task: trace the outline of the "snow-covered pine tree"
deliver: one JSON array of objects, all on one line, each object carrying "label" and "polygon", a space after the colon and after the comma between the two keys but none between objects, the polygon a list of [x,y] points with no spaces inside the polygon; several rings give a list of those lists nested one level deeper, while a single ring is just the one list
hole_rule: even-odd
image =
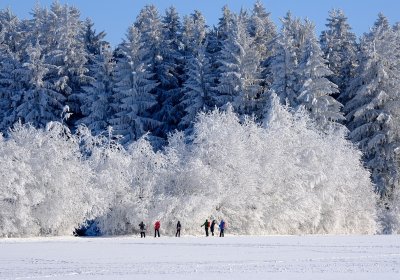
[{"label": "snow-covered pine tree", "polygon": [[20,20],[11,10],[12,9],[7,8],[7,9],[0,10],[0,45],[2,49],[7,49],[7,50],[15,53],[19,53],[23,50],[21,48],[21,44],[25,38],[25,34],[22,29],[23,28],[23,24]]},{"label": "snow-covered pine tree", "polygon": [[208,78],[208,82],[210,83],[210,100],[209,104],[210,108],[218,107],[221,105],[217,104],[217,99],[218,92],[217,88],[219,81],[219,67],[221,66],[220,59],[223,42],[229,36],[228,32],[229,33],[234,21],[235,14],[231,12],[231,11],[226,4],[222,9],[222,15],[219,19],[218,25],[214,27],[206,33],[206,50],[205,54],[210,64],[210,74]]},{"label": "snow-covered pine tree", "polygon": [[182,95],[180,87],[181,87],[183,78],[183,69],[182,38],[181,34],[182,28],[179,16],[175,8],[171,7],[166,10],[164,17],[162,19],[162,30],[161,34],[162,46],[159,53],[161,58],[157,66],[157,78],[159,82],[157,89],[157,106],[153,110],[153,117],[161,122],[161,126],[157,128],[153,133],[165,139],[168,133],[176,129],[183,115],[183,109],[179,106]]},{"label": "snow-covered pine tree", "polygon": [[227,36],[223,42],[219,57],[219,61],[220,65],[218,69],[219,77],[219,82],[216,89],[219,93],[214,96],[215,102],[219,107],[224,107],[227,103],[231,103],[234,108],[240,115],[245,114],[249,115],[253,113],[257,99],[261,91],[259,72],[260,64],[260,58],[258,52],[254,47],[253,42],[248,33],[246,24],[240,20],[238,16],[234,16],[232,24],[227,31]]},{"label": "snow-covered pine tree", "polygon": [[160,54],[162,45],[162,25],[161,18],[157,9],[154,5],[146,5],[140,12],[136,19],[134,25],[137,29],[140,34],[141,41],[143,45],[147,46],[146,48],[147,52],[144,53],[145,57],[144,58],[150,62],[149,70],[154,73],[156,72],[156,68],[158,64],[162,58]]},{"label": "snow-covered pine tree", "polygon": [[97,56],[102,54],[104,49],[110,48],[109,43],[104,40],[106,34],[104,31],[97,33],[94,28],[94,24],[91,19],[86,19],[83,25],[83,41],[85,46],[87,57],[87,61],[86,66],[88,69],[88,76],[92,78],[95,74],[97,68],[96,63],[97,65]]},{"label": "snow-covered pine tree", "polygon": [[50,18],[49,22],[43,22],[44,26],[52,25],[48,36],[52,43],[48,54],[46,54],[46,63],[56,66],[52,72],[48,75],[50,82],[54,84],[56,90],[60,93],[65,96],[72,113],[72,118],[69,119],[68,124],[73,125],[82,117],[80,109],[83,102],[82,97],[82,86],[87,85],[90,79],[87,75],[88,71],[86,66],[87,60],[87,54],[85,48],[83,36],[83,24],[80,20],[80,11],[74,7],[55,2],[51,5],[50,14]]},{"label": "snow-covered pine tree", "polygon": [[269,65],[271,73],[272,79],[271,89],[277,94],[283,104],[286,104],[292,107],[296,107],[298,105],[297,98],[297,93],[299,89],[298,84],[298,80],[296,71],[300,58],[300,48],[301,20],[293,17],[289,11],[285,17],[281,19],[282,23],[281,30],[274,44],[274,54]]},{"label": "snow-covered pine tree", "polygon": [[[161,65],[163,62],[162,52],[163,44],[162,37],[163,39],[163,25],[161,17],[157,9],[154,5],[146,5],[139,13],[134,24],[140,35],[140,42],[143,46],[147,46],[143,50],[143,60],[147,69],[148,73],[153,75],[152,78],[157,82],[157,86],[151,92],[156,99],[156,103],[153,104],[149,111],[148,118],[155,120],[151,122],[152,127],[149,127],[149,131],[162,131],[163,123],[158,120],[155,116],[160,109],[160,105],[158,103],[158,99],[163,92],[161,84],[161,77],[165,75],[161,70]],[[154,140],[162,142],[162,139]]]},{"label": "snow-covered pine tree", "polygon": [[94,134],[98,134],[103,132],[107,129],[112,112],[112,100],[114,83],[113,82],[113,73],[115,65],[115,62],[109,45],[103,44],[100,47],[100,53],[95,56],[89,69],[90,69],[94,76],[89,85],[83,88],[85,96],[84,103],[81,107],[81,111],[85,116],[79,121],[89,127]]},{"label": "snow-covered pine tree", "polygon": [[113,85],[112,76],[114,70],[115,62],[110,45],[104,40],[105,32],[98,33],[93,29],[94,23],[89,19],[87,19],[84,24],[84,32],[83,36],[87,57],[86,68],[89,70],[87,74],[89,76],[88,85],[82,87],[83,91],[81,94],[80,99],[82,101],[81,110],[83,117],[79,122],[84,124],[90,128],[94,134],[98,134],[104,132],[107,128],[109,124],[108,121],[112,115],[111,101]]},{"label": "snow-covered pine tree", "polygon": [[21,77],[15,73],[23,67],[19,60],[14,53],[11,53],[4,49],[0,47],[0,132],[6,132],[8,128],[12,126],[17,120],[15,108],[19,105],[22,97],[22,90],[21,88],[22,84]]},{"label": "snow-covered pine tree", "polygon": [[350,132],[349,138],[354,142],[358,143],[364,155],[365,164],[371,171],[371,175],[377,191],[382,195],[390,196],[394,188],[398,188],[399,176],[399,154],[400,138],[399,131],[400,116],[399,109],[400,99],[399,95],[400,83],[399,37],[390,25],[386,17],[380,14],[371,31],[363,36],[360,42],[361,51],[358,60],[360,64],[356,71],[356,75],[353,79],[348,90],[348,95],[353,97],[346,105],[345,110]]},{"label": "snow-covered pine tree", "polygon": [[248,11],[242,7],[239,12],[237,16],[238,20],[246,27],[246,30],[249,34],[249,30],[248,30],[250,22],[250,16]]},{"label": "snow-covered pine tree", "polygon": [[219,43],[220,47],[222,47],[223,41],[228,38],[231,34],[231,31],[237,20],[237,15],[236,15],[231,11],[227,5],[225,5],[222,9],[223,14],[221,18],[219,18],[218,26],[217,27]]},{"label": "snow-covered pine tree", "polygon": [[[31,44],[36,44],[38,41],[42,49],[42,53],[46,55],[57,47],[57,40],[55,34],[56,31],[58,18],[57,15],[47,8],[41,7],[38,2],[34,8],[32,12],[33,17],[29,22],[29,31],[30,33],[29,40]],[[59,10],[61,6],[58,4],[54,4],[53,8]]]},{"label": "snow-covered pine tree", "polygon": [[205,56],[208,61],[209,65],[209,74],[207,80],[210,89],[209,94],[209,100],[208,105],[211,109],[217,106],[214,102],[215,102],[214,97],[216,93],[216,87],[218,83],[218,54],[220,50],[217,27],[213,26],[215,27],[208,29],[206,33],[205,46]]},{"label": "snow-covered pine tree", "polygon": [[115,76],[114,87],[113,103],[115,114],[110,120],[115,134],[123,136],[122,143],[126,143],[136,140],[149,130],[156,126],[153,119],[149,118],[147,112],[156,102],[154,95],[152,93],[157,85],[153,78],[154,75],[148,70],[147,66],[150,62],[150,57],[146,57],[147,53],[147,47],[140,38],[141,36],[136,27],[132,26],[128,30],[126,38],[122,44],[117,48],[118,56],[114,76]]},{"label": "snow-covered pine tree", "polygon": [[29,45],[26,51],[29,58],[27,62],[24,63],[24,77],[26,80],[27,88],[25,89],[21,103],[17,108],[17,117],[24,123],[30,123],[35,127],[42,128],[46,126],[48,122],[55,121],[60,121],[62,109],[66,98],[61,94],[53,89],[53,85],[46,81],[45,76],[49,73],[52,68],[52,66],[45,63],[45,59],[40,44],[37,42],[34,46]]},{"label": "snow-covered pine tree", "polygon": [[22,99],[23,87],[23,78],[21,74],[22,64],[22,59],[23,47],[22,42],[25,36],[22,31],[19,19],[14,15],[10,9],[3,10],[0,10],[0,132],[6,132],[8,128],[12,126],[17,120],[17,114],[16,109]]},{"label": "snow-covered pine tree", "polygon": [[327,30],[323,31],[320,37],[321,49],[322,49],[324,58],[328,61],[328,67],[333,72],[329,79],[338,86],[339,92],[331,95],[344,104],[349,100],[345,95],[349,82],[354,75],[354,71],[357,64],[356,55],[358,48],[356,41],[356,36],[351,32],[351,28],[347,21],[347,18],[342,10],[334,9],[329,12],[328,24],[326,24]]},{"label": "snow-covered pine tree", "polygon": [[195,11],[194,13],[184,19],[183,34],[182,40],[184,44],[186,79],[182,87],[183,96],[181,102],[181,106],[185,109],[185,114],[180,123],[180,128],[185,129],[192,126],[196,116],[199,111],[204,110],[206,111],[210,109],[210,105],[211,79],[210,75],[211,67],[206,51],[207,42],[206,39],[206,26],[204,17],[199,11]]},{"label": "snow-covered pine tree", "polygon": [[299,83],[301,87],[298,93],[297,100],[298,106],[304,106],[306,109],[321,127],[321,128],[332,122],[340,121],[345,119],[341,110],[342,105],[330,95],[338,92],[337,85],[328,80],[328,76],[332,74],[328,67],[324,58],[323,58],[319,43],[314,32],[314,24],[307,20],[302,26],[302,40],[300,50],[301,58],[300,56],[299,64],[296,70]]},{"label": "snow-covered pine tree", "polygon": [[254,42],[253,43],[255,47],[260,55],[262,75],[262,82],[263,92],[268,91],[271,85],[272,81],[272,77],[270,69],[271,58],[274,52],[273,49],[273,43],[277,36],[276,25],[272,21],[270,17],[270,13],[268,13],[260,0],[257,0],[253,7],[251,17],[250,16],[248,27],[249,31],[249,35],[253,38]]},{"label": "snow-covered pine tree", "polygon": [[200,45],[196,53],[187,60],[185,69],[188,77],[186,81],[184,82],[182,90],[184,94],[182,98],[182,106],[185,110],[185,114],[180,123],[180,128],[185,129],[192,125],[198,112],[203,110],[206,111],[210,109],[208,104],[210,103],[210,87],[207,78],[210,72],[210,66],[208,58],[206,56],[205,45]]},{"label": "snow-covered pine tree", "polygon": [[273,81],[271,88],[279,96],[282,103],[296,109],[303,105],[317,121],[320,125],[324,126],[326,121],[336,121],[345,119],[340,111],[342,105],[338,102],[330,95],[337,92],[337,86],[326,78],[332,73],[327,67],[326,62],[323,58],[319,43],[314,33],[314,25],[307,20],[303,24],[299,19],[293,18],[289,12],[282,20],[282,30],[275,43],[275,53],[271,60],[271,70]]},{"label": "snow-covered pine tree", "polygon": [[195,52],[197,51],[198,46],[202,45],[206,42],[207,29],[206,22],[204,17],[200,11],[196,10],[196,11],[188,16],[185,16],[183,20],[182,33],[183,52],[185,57],[185,59],[191,56]]},{"label": "snow-covered pine tree", "polygon": [[253,7],[251,16],[249,20],[249,35],[254,39],[254,43],[260,55],[261,60],[264,61],[272,55],[272,48],[271,44],[277,35],[276,27],[270,17],[270,13],[268,13],[260,0],[257,0]]}]

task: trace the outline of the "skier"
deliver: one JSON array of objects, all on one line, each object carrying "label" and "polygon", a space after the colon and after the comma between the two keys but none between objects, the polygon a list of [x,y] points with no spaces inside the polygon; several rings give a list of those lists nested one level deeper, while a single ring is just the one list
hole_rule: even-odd
[{"label": "skier", "polygon": [[177,228],[176,237],[180,237],[181,225],[180,221],[178,221],[176,228]]},{"label": "skier", "polygon": [[223,219],[222,219],[219,225],[220,233],[220,237],[224,237],[225,222]]},{"label": "skier", "polygon": [[160,221],[156,221],[154,226],[155,232],[154,237],[158,236],[157,235],[157,233],[159,238],[160,236],[160,231],[159,233],[160,225]]},{"label": "skier", "polygon": [[143,221],[141,221],[141,223],[139,225],[140,230],[141,238],[145,238],[145,233],[146,227]]},{"label": "skier", "polygon": [[210,227],[211,232],[212,236],[214,236],[214,232],[215,226],[217,223],[215,219],[213,219]]},{"label": "skier", "polygon": [[210,236],[209,235],[208,230],[210,226],[210,224],[207,218],[205,222],[205,223],[201,225],[201,227],[204,226],[205,228],[206,237]]}]

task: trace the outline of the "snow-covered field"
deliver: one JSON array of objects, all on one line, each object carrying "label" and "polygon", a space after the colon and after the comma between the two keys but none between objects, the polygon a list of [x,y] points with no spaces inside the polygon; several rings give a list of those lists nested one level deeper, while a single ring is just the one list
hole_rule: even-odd
[{"label": "snow-covered field", "polygon": [[72,237],[54,238],[0,239],[0,279],[230,279],[359,279],[400,279],[400,236],[392,235],[390,236],[265,236],[261,237],[229,236],[224,238],[210,237],[185,237],[179,238],[167,237],[142,239],[135,237],[92,238],[76,238]]}]

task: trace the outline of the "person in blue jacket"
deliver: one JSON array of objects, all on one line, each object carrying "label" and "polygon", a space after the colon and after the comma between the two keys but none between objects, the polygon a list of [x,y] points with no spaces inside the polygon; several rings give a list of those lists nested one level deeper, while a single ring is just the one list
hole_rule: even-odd
[{"label": "person in blue jacket", "polygon": [[224,237],[225,222],[223,219],[222,219],[219,225],[220,233],[220,237]]}]

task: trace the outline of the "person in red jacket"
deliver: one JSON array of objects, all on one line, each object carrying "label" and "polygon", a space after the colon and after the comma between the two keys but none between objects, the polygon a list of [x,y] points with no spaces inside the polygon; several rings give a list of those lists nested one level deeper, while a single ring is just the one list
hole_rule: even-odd
[{"label": "person in red jacket", "polygon": [[157,233],[159,238],[160,236],[159,230],[160,228],[160,221],[156,221],[154,226],[155,232],[154,237],[158,236],[157,235]]}]

